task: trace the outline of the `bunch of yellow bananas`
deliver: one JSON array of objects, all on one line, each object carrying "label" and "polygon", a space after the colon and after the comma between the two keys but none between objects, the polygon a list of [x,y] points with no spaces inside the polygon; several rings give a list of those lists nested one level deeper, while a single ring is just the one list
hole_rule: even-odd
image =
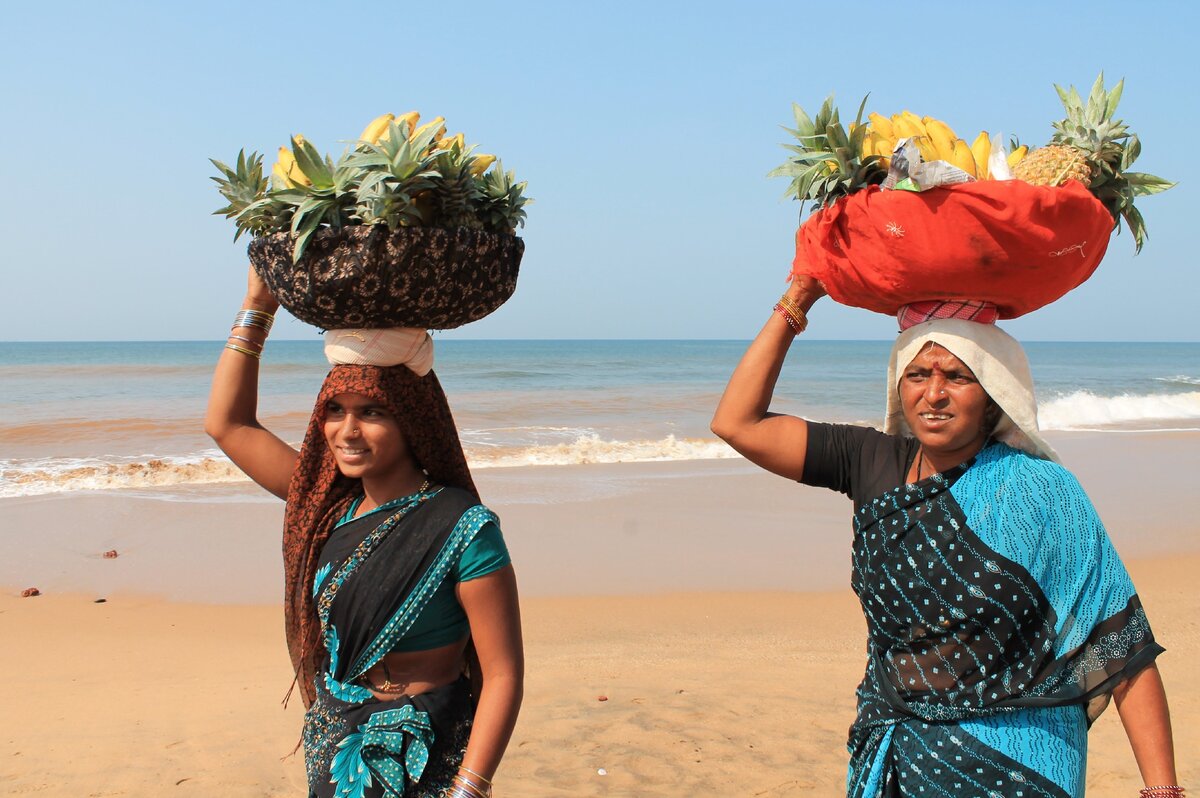
[{"label": "bunch of yellow bananas", "polygon": [[[278,158],[272,169],[272,173],[279,186],[285,186],[292,188],[311,185],[311,182],[298,167],[292,150],[286,146],[280,146],[278,152]],[[304,141],[303,136],[297,134],[291,138],[296,146],[300,146]]]},{"label": "bunch of yellow bananas", "polygon": [[[375,146],[389,137],[393,122],[402,130],[407,129],[409,139],[429,130],[435,130],[430,153],[442,150],[449,150],[456,145],[460,152],[466,150],[465,137],[461,132],[447,137],[444,117],[439,117],[418,127],[420,115],[416,110],[398,116],[388,113],[375,118],[363,130],[358,140]],[[277,185],[293,188],[312,185],[310,181],[297,165],[292,147],[281,146],[278,151],[278,158],[272,169]],[[470,171],[477,177],[483,174],[496,160],[495,156],[487,154],[473,154]],[[305,138],[298,134],[292,137],[293,146],[301,146]]]},{"label": "bunch of yellow bananas", "polygon": [[[360,136],[360,140],[372,144],[377,144],[389,136],[391,124],[394,122],[403,129],[407,124],[410,138],[428,129],[437,127],[431,151],[448,150],[456,146],[461,151],[466,150],[465,137],[461,132],[447,137],[443,117],[436,117],[433,121],[417,127],[421,115],[416,111],[411,111],[398,117],[390,113],[379,116],[368,124]],[[471,172],[476,176],[482,175],[495,161],[495,155],[475,154],[471,166]]]},{"label": "bunch of yellow bananas", "polygon": [[[928,116],[922,117],[906,110],[889,118],[877,113],[870,113],[868,128],[862,140],[860,156],[879,155],[888,163],[898,140],[909,137],[918,148],[924,161],[945,161],[961,169],[977,179],[986,180],[990,178],[989,160],[992,148],[991,136],[985,131],[980,133],[971,144],[958,137],[945,122]],[[1010,167],[1020,160],[1029,149],[1023,145],[1010,153],[1007,159]]]}]

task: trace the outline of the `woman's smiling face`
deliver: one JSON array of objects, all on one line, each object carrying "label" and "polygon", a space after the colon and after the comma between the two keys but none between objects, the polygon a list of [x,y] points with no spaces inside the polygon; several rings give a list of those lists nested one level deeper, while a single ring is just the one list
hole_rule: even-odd
[{"label": "woman's smiling face", "polygon": [[927,453],[944,458],[961,457],[960,462],[973,456],[982,448],[995,424],[995,406],[970,369],[957,357],[941,346],[930,342],[903,370],[898,385],[899,398],[906,422]]},{"label": "woman's smiling face", "polygon": [[326,403],[323,430],[325,438],[339,469],[345,476],[360,479],[387,478],[396,474],[398,469],[415,469],[415,462],[395,417],[387,408],[369,397],[358,394],[345,393],[334,396]]}]

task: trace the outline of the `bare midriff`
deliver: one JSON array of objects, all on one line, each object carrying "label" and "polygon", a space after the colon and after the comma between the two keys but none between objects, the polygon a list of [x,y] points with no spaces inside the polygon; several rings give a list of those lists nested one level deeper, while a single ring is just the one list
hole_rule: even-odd
[{"label": "bare midriff", "polygon": [[391,652],[365,673],[359,683],[371,690],[374,696],[381,701],[393,700],[402,696],[415,696],[456,681],[463,672],[463,656],[467,638],[441,647],[427,650],[407,652]]}]

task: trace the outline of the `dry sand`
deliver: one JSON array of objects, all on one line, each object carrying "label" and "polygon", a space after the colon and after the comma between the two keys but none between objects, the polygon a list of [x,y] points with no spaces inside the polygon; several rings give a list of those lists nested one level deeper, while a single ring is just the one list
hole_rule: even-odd
[{"label": "dry sand", "polygon": [[[498,796],[751,796],[838,795],[844,780],[846,730],[853,718],[853,688],[862,674],[864,626],[854,598],[847,590],[848,504],[839,497],[800,488],[736,461],[480,471],[481,488],[501,513],[522,583],[528,666],[526,700],[512,745],[497,777]],[[288,755],[298,739],[301,709],[278,704],[290,682],[278,605],[278,504],[182,502],[115,494],[5,501],[0,509],[0,633],[6,656],[0,658],[0,794],[58,796],[296,796],[304,793],[302,761]],[[1194,680],[1200,655],[1200,530],[1188,503],[1196,470],[1197,435],[1060,436],[1055,442],[1095,499],[1133,573],[1157,636],[1169,650],[1159,661],[1170,695],[1183,784],[1198,784],[1200,691]],[[1114,710],[1092,728],[1089,796],[1136,795],[1137,772]],[[15,593],[35,583],[46,595],[22,599]],[[99,556],[113,547],[122,555],[113,561]]]}]

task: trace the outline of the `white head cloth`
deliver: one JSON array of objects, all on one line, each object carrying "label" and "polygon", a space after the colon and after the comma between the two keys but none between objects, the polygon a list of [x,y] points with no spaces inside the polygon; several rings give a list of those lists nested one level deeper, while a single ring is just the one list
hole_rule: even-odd
[{"label": "white head cloth", "polygon": [[905,367],[932,341],[953,354],[969,367],[986,392],[1003,412],[991,435],[996,439],[1041,458],[1059,462],[1057,454],[1041,435],[1037,419],[1037,406],[1031,373],[1025,353],[1017,341],[994,325],[956,319],[940,319],[917,324],[902,332],[892,349],[888,372],[888,393],[884,431],[890,434],[912,434],[903,414],[898,395],[899,379]]},{"label": "white head cloth", "polygon": [[324,349],[327,360],[332,364],[369,365],[390,367],[403,364],[419,376],[425,376],[432,368],[434,356],[432,340],[426,330],[413,328],[389,328],[385,329],[338,329],[326,331],[324,335]]}]

